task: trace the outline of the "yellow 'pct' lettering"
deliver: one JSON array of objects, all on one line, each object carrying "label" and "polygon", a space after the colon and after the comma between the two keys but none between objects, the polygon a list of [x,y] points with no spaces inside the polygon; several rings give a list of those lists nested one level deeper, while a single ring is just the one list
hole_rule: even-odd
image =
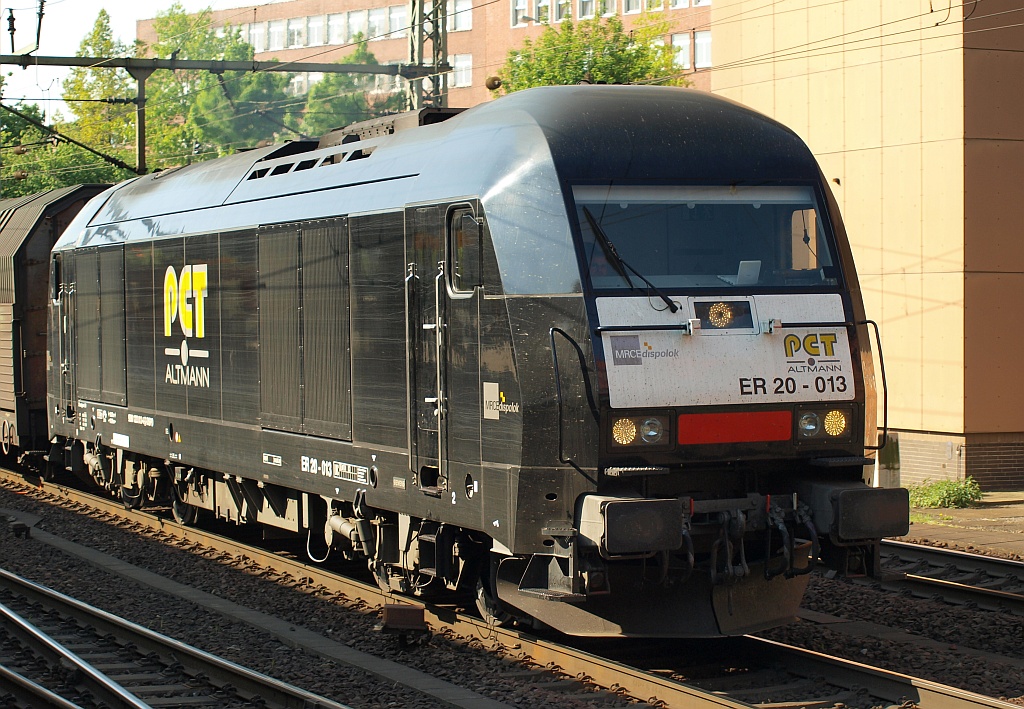
[{"label": "yellow 'pct' lettering", "polygon": [[177,274],[173,266],[169,266],[165,272],[164,287],[164,333],[168,338],[172,333],[172,324],[177,320],[184,336],[201,338],[205,337],[205,300],[208,290],[208,269],[206,264],[184,266],[181,273]]}]

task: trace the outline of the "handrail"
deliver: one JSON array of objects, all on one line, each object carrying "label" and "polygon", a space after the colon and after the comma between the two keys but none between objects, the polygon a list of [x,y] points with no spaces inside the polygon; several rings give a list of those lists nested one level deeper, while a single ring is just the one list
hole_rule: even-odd
[{"label": "handrail", "polygon": [[595,422],[599,420],[599,412],[593,397],[590,380],[587,374],[586,358],[578,343],[565,331],[557,327],[550,327],[549,334],[553,361],[558,417],[558,456],[560,462],[579,467],[573,460],[563,456],[564,439],[563,434],[563,402],[560,373],[555,337],[555,333],[560,334],[575,350],[579,361],[588,403]]},{"label": "handrail", "polygon": [[885,373],[884,360],[880,340],[879,328],[876,322],[870,319],[861,321],[856,324],[871,325],[874,330],[876,346],[878,353],[879,366],[882,385],[883,403],[883,417],[882,436],[881,443],[876,446],[865,445],[865,449],[870,450],[879,450],[885,447],[888,441],[887,404],[887,383]]}]

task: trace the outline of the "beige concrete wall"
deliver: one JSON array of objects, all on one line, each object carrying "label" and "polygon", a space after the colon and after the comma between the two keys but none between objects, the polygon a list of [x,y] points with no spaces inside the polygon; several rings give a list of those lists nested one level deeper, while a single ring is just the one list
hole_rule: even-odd
[{"label": "beige concrete wall", "polygon": [[716,0],[711,10],[717,68],[712,76],[712,90],[751,106],[793,127],[814,151],[843,211],[864,291],[868,316],[880,321],[889,387],[889,425],[901,429],[964,432],[964,147],[962,35],[956,9],[931,12],[928,0],[894,3],[878,0],[838,3],[827,0],[800,0],[753,10],[744,0]]}]

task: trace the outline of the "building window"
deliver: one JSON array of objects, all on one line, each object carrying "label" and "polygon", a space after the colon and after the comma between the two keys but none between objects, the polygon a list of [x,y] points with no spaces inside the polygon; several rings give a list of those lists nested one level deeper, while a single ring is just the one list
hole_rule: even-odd
[{"label": "building window", "polygon": [[646,9],[649,11],[661,11],[664,7],[664,0],[646,0]]},{"label": "building window", "polygon": [[512,0],[511,11],[512,9],[511,20],[512,26],[523,25],[526,23],[521,19],[528,15],[527,4],[527,0]]},{"label": "building window", "polygon": [[638,13],[641,9],[641,0],[623,0],[623,13],[626,14]]},{"label": "building window", "polygon": [[595,0],[579,0],[578,9],[578,19],[584,19],[594,17],[595,13]]},{"label": "building window", "polygon": [[551,0],[537,0],[536,5],[536,19],[538,23],[545,23],[549,22],[550,16],[550,4]]},{"label": "building window", "polygon": [[597,0],[597,10],[600,15],[604,17],[609,17],[615,15],[617,8],[617,0]]},{"label": "building window", "polygon": [[345,38],[346,18],[344,14],[331,14],[327,16],[327,43],[333,45],[344,44]]},{"label": "building window", "polygon": [[691,38],[689,33],[671,34],[671,41],[674,52],[674,65],[683,69],[691,69],[690,51],[691,45]]},{"label": "building window", "polygon": [[300,73],[294,75],[290,78],[286,93],[293,96],[299,96],[305,94],[307,91],[307,83],[305,75]]},{"label": "building window", "polygon": [[450,84],[452,88],[469,87],[472,83],[472,54],[459,54],[449,57],[449,62],[453,68]]},{"label": "building window", "polygon": [[687,8],[689,5],[689,0],[668,0],[669,9],[676,9]]},{"label": "building window", "polygon": [[556,22],[560,22],[570,18],[571,6],[570,0],[555,0],[555,16],[554,18]]},{"label": "building window", "polygon": [[389,15],[390,37],[397,38],[406,36],[408,28],[407,10],[405,5],[397,5],[389,7]]},{"label": "building window", "polygon": [[447,19],[449,31],[467,31],[472,29],[472,0],[447,0]]},{"label": "building window", "polygon": [[383,7],[378,8],[371,8],[368,12],[367,38],[372,41],[384,39],[388,33],[387,20],[387,9]]},{"label": "building window", "polygon": [[266,51],[266,29],[263,23],[249,25],[248,30],[248,43],[253,47],[254,53],[260,53]]},{"label": "building window", "polygon": [[306,18],[293,18],[287,20],[287,47],[300,47],[305,46],[305,26]]},{"label": "building window", "polygon": [[695,68],[709,68],[712,66],[711,45],[712,39],[710,31],[697,31],[694,36],[694,64]]},{"label": "building window", "polygon": [[308,46],[318,46],[324,44],[323,21],[323,16],[308,17],[307,32],[307,42]]},{"label": "building window", "polygon": [[695,7],[700,6],[707,6],[711,4],[711,0],[694,0],[693,4]]},{"label": "building window", "polygon": [[285,19],[270,19],[270,25],[269,40],[266,47],[271,51],[275,49],[285,49]]},{"label": "building window", "polygon": [[360,38],[364,40],[367,39],[367,10],[360,10],[358,11],[352,11],[347,13],[347,32],[346,41],[351,42],[355,42]]}]

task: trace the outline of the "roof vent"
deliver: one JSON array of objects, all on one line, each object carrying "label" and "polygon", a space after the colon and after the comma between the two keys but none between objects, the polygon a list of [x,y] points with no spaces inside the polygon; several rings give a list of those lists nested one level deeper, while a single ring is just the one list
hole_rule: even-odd
[{"label": "roof vent", "polygon": [[390,135],[398,131],[439,123],[451,118],[464,110],[463,108],[425,108],[420,110],[385,116],[356,123],[345,127],[332,130],[321,137],[318,147],[322,148],[359,141],[374,137]]}]

